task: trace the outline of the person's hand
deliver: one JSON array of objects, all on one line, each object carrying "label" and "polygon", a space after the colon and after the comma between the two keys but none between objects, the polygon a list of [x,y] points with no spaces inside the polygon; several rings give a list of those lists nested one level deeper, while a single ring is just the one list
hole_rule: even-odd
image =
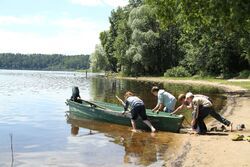
[{"label": "person's hand", "polygon": [[172,115],[176,114],[176,112],[174,111],[169,114]]}]

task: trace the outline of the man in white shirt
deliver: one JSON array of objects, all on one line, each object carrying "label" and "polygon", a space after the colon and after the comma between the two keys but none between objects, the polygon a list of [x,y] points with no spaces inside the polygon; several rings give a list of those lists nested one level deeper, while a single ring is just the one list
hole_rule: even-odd
[{"label": "man in white shirt", "polygon": [[230,130],[232,131],[232,123],[226,119],[224,118],[213,109],[213,105],[209,99],[204,96],[195,96],[190,92],[189,91],[186,95],[186,101],[190,103],[192,107],[193,110],[192,115],[192,120],[191,124],[193,129],[197,132],[201,134],[203,134],[207,132],[207,128],[205,122],[204,124],[204,119],[209,115],[210,115],[217,120],[227,126],[230,126]]},{"label": "man in white shirt", "polygon": [[152,108],[153,113],[155,110],[156,112],[157,113],[162,110],[165,112],[169,112],[170,113],[174,111],[176,102],[177,101],[175,97],[173,95],[166,91],[162,89],[160,89],[156,86],[154,86],[153,88],[152,86],[151,93],[156,96],[157,96],[158,100],[157,104],[154,108],[153,110]]}]

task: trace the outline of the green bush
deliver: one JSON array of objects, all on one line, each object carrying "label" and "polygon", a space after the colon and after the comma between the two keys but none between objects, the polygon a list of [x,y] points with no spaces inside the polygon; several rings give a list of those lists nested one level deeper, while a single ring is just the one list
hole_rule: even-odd
[{"label": "green bush", "polygon": [[191,74],[187,72],[187,71],[184,67],[180,66],[178,66],[171,69],[168,69],[164,74],[165,77],[190,77],[191,75]]},{"label": "green bush", "polygon": [[242,78],[246,79],[244,78],[250,78],[250,70],[244,70],[240,72],[238,77],[236,78],[244,79]]}]

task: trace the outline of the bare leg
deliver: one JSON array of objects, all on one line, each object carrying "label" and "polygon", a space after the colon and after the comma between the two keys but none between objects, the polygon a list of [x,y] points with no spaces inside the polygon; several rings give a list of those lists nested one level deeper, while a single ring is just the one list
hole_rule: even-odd
[{"label": "bare leg", "polygon": [[144,120],[143,122],[148,126],[149,126],[152,132],[155,132],[156,130],[148,120]]},{"label": "bare leg", "polygon": [[136,125],[134,120],[131,119],[132,131],[134,132],[138,131],[136,129]]}]

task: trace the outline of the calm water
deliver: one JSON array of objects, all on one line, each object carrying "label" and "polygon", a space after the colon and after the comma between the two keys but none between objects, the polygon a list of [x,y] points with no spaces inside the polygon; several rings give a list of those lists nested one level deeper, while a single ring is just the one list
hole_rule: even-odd
[{"label": "calm water", "polygon": [[[68,109],[64,102],[66,98],[70,98],[72,85],[79,87],[82,98],[89,100],[98,100],[116,103],[115,95],[123,96],[123,93],[127,90],[133,91],[145,101],[147,108],[153,108],[157,100],[149,93],[153,83],[106,79],[90,73],[87,79],[84,74],[71,72],[52,72],[30,71],[18,71],[0,70],[0,166],[11,166],[10,134],[13,134],[14,160],[14,166],[102,166],[127,166],[144,165],[158,166],[162,165],[167,158],[173,153],[178,143],[176,139],[177,134],[161,132],[153,136],[146,132],[133,134],[129,131],[129,127],[91,121],[85,120],[80,121],[74,118],[68,119],[65,113]],[[161,84],[160,86],[177,96],[180,93],[191,91],[194,93],[202,93],[212,97],[217,109],[220,109],[225,102],[225,98],[218,94],[218,90],[207,87],[194,87],[181,85]],[[191,113],[184,112],[188,117]]]}]

